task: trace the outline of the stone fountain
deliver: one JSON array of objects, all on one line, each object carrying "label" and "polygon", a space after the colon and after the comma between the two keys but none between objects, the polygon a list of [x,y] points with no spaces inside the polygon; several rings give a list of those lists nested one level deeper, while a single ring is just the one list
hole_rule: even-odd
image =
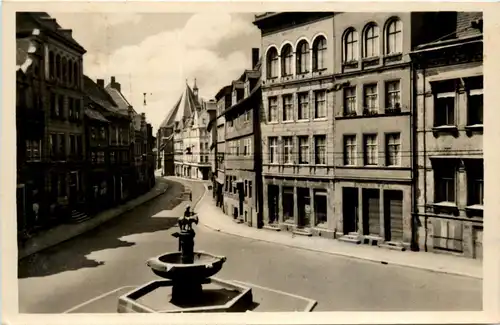
[{"label": "stone fountain", "polygon": [[165,313],[200,312],[242,312],[248,310],[252,304],[252,289],[235,282],[211,278],[221,270],[226,258],[194,250],[194,244],[195,232],[192,224],[198,224],[198,217],[190,215],[178,219],[179,232],[171,234],[179,240],[179,252],[171,252],[149,259],[146,263],[156,275],[164,279],[153,281],[119,298],[118,313]]}]

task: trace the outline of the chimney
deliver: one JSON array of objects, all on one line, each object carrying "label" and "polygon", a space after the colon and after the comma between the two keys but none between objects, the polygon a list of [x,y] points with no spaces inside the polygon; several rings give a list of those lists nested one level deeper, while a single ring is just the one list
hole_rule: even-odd
[{"label": "chimney", "polygon": [[133,119],[134,113],[133,107],[132,106],[128,106],[128,110],[126,111],[128,111],[128,115],[130,119]]},{"label": "chimney", "polygon": [[120,83],[116,82],[115,76],[112,76],[111,79],[111,87],[119,91],[120,93],[121,91],[121,87]]},{"label": "chimney", "polygon": [[260,52],[259,48],[252,48],[252,69],[254,69],[259,61],[259,52]]},{"label": "chimney", "polygon": [[97,79],[96,82],[99,87],[104,88],[104,79]]},{"label": "chimney", "polygon": [[141,128],[142,130],[146,129],[146,115],[145,113],[141,113]]}]

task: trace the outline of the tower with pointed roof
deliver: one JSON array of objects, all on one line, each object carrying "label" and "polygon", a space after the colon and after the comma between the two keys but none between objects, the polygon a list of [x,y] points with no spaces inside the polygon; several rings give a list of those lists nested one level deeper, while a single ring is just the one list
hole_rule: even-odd
[{"label": "tower with pointed roof", "polygon": [[190,178],[203,179],[207,179],[210,168],[208,156],[209,156],[209,135],[206,129],[209,119],[205,102],[199,98],[198,87],[195,79],[192,89],[187,82],[183,91],[160,125],[157,133],[159,158],[158,167],[162,169],[165,175],[175,175]]}]

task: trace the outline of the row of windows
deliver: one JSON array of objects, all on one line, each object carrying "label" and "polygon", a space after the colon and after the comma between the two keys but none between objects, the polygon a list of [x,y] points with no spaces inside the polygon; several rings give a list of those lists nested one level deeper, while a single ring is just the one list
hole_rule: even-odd
[{"label": "row of windows", "polygon": [[227,152],[230,157],[236,156],[240,156],[249,157],[253,155],[252,138],[247,138],[243,139],[230,141],[228,141],[226,145],[227,147]]},{"label": "row of windows", "polygon": [[[278,212],[281,207],[283,214],[283,222],[294,222],[295,216],[295,205],[297,205],[297,210],[300,224],[307,227],[311,225],[319,227],[326,227],[327,221],[327,203],[328,199],[327,190],[323,189],[314,189],[299,187],[294,188],[294,187],[283,186],[281,194],[277,185],[268,185],[268,198],[275,206],[269,208],[269,224],[280,223]],[[279,208],[279,195],[282,195],[282,206]],[[313,207],[313,214],[311,214],[311,207]],[[296,189],[296,200],[294,193]],[[311,196],[311,190],[312,192],[312,199]],[[314,219],[314,225],[312,223]]]},{"label": "row of windows", "polygon": [[[326,90],[317,90],[312,93],[312,99],[310,92],[300,92],[295,95],[297,106],[295,103],[293,94],[281,95],[281,107],[283,108],[282,112],[281,121],[284,122],[298,120],[309,120],[311,114],[314,119],[323,119],[327,117],[327,107]],[[280,119],[278,112],[280,112],[278,108],[279,104],[278,96],[268,97],[268,114],[267,118],[269,123],[277,123]],[[313,113],[310,112],[310,101],[313,101]],[[298,114],[295,116],[295,111]]]},{"label": "row of windows", "polygon": [[[129,152],[127,151],[123,151],[117,152],[113,151],[109,151],[109,161],[111,164],[115,164],[121,161],[121,162],[125,162],[125,163],[129,161]],[[92,164],[104,164],[106,161],[106,155],[104,151],[93,151],[90,153],[90,157]]]},{"label": "row of windows", "polygon": [[[363,110],[362,114],[367,115],[378,114],[380,104],[379,87],[378,83],[370,83],[362,85],[362,95],[363,97],[361,102]],[[386,112],[400,112],[401,108],[401,86],[399,80],[392,80],[390,81],[386,81],[384,89],[385,93],[385,102],[384,104]],[[356,116],[358,113],[357,86],[350,86],[343,89],[343,116]]]},{"label": "row of windows", "polygon": [[[359,34],[355,28],[348,28],[344,34],[343,39],[343,61],[345,63],[359,60],[360,54],[364,58],[371,58],[380,56],[380,31],[378,26],[375,22],[370,22],[364,27],[362,34],[362,47],[359,46]],[[399,54],[403,52],[403,28],[401,20],[397,18],[391,18],[387,24],[382,41],[384,45],[383,54],[388,55]]]},{"label": "row of windows", "polygon": [[51,50],[49,53],[49,63],[48,61],[49,77],[51,78],[55,78],[62,82],[63,82],[70,86],[79,86],[81,82],[81,76],[80,65],[76,60],[68,59],[66,57],[59,54],[55,54]]},{"label": "row of windows", "polygon": [[[320,34],[312,41],[312,52],[310,50],[310,45],[306,40],[302,40],[298,43],[296,53],[296,74],[302,74],[307,73],[310,71],[318,71],[326,68],[325,63],[327,44],[326,38]],[[270,47],[267,51],[266,57],[267,67],[267,78],[276,78],[281,72],[281,76],[289,76],[293,74],[292,65],[294,54],[294,50],[291,44],[285,44],[282,48],[280,54],[275,46]],[[279,69],[279,64],[282,67],[280,72]],[[310,60],[311,53],[312,55],[312,60]]]},{"label": "row of windows", "polygon": [[[311,164],[310,140],[310,136],[298,136],[294,144],[294,137],[287,136],[281,138],[280,144],[277,137],[268,137],[268,163],[273,164],[281,163],[284,164]],[[401,141],[399,133],[390,133],[385,135],[385,166],[401,166]],[[379,165],[379,153],[378,138],[377,134],[365,134],[363,137],[363,149],[362,154],[364,166],[375,166]],[[358,160],[356,135],[345,135],[344,142],[343,161],[345,166],[356,166]],[[316,165],[325,165],[327,161],[326,158],[326,135],[316,135],[311,138],[313,138],[314,153],[312,162]],[[279,159],[281,155],[281,162]]]},{"label": "row of windows", "polygon": [[83,154],[83,146],[82,135],[75,135],[71,134],[69,135],[62,133],[57,134],[52,132],[49,136],[49,155],[54,158],[64,159],[68,153],[67,149],[69,145],[69,154],[73,156]]},{"label": "row of windows", "polygon": [[[373,22],[367,24],[362,33],[362,46],[359,46],[359,35],[356,29],[351,27],[344,32],[342,40],[342,62],[347,63],[359,60],[360,54],[364,58],[372,58],[380,56],[380,44],[384,45],[383,52],[385,55],[402,54],[403,40],[403,27],[400,19],[393,17],[387,22],[382,43],[380,43],[380,33],[378,25]],[[326,68],[325,64],[327,44],[325,36],[319,35],[312,41],[312,51],[310,51],[310,45],[307,40],[300,40],[296,47],[295,52],[293,46],[289,43],[284,44],[279,53],[276,46],[272,46],[267,49],[266,57],[267,77],[269,79],[278,77],[280,74],[282,77],[293,75],[293,63],[294,53],[296,58],[295,71],[296,74],[302,74],[314,71],[322,70]]]},{"label": "row of windows", "polygon": [[[457,175],[458,165],[452,160],[448,159],[444,159],[436,163],[434,170],[434,184],[435,188],[434,195],[435,196],[434,201],[437,203],[441,203],[445,202],[450,203],[456,203],[458,186],[457,181]],[[482,160],[479,162],[473,162],[466,164],[465,168],[467,184],[463,184],[467,191],[467,205],[483,205],[484,201],[484,174],[483,163]]]},{"label": "row of windows", "polygon": [[[279,159],[280,155],[279,149],[281,146],[281,163],[286,164],[311,164],[310,140],[310,136],[299,136],[296,138],[297,147],[294,143],[294,137],[290,136],[280,138],[282,139],[280,144],[277,137],[268,137],[268,163],[272,164],[276,164],[280,163]],[[326,135],[317,135],[312,137],[313,139],[314,153],[313,163],[317,165],[326,165]]]},{"label": "row of windows", "polygon": [[[379,155],[379,138],[377,134],[364,134],[362,137],[362,153],[361,151],[363,165],[368,166],[377,166],[380,164]],[[400,133],[387,133],[385,136],[385,166],[401,166],[401,142]],[[344,146],[343,161],[345,166],[355,166],[358,164],[357,135],[344,135]]]},{"label": "row of windows", "polygon": [[[237,184],[238,184],[236,176],[226,176],[225,179],[225,184],[224,191],[228,193],[237,194],[238,190]],[[243,195],[248,198],[252,198],[252,193],[253,189],[251,180],[244,180],[242,184]]]},{"label": "row of windows", "polygon": [[241,115],[233,119],[227,119],[227,124],[228,128],[239,127],[240,127],[249,123],[251,118],[251,112],[252,111],[248,110]]},{"label": "row of windows", "polygon": [[465,100],[467,109],[467,125],[483,125],[483,76],[479,77],[465,78],[461,80],[449,80],[437,82],[433,84],[434,100],[434,127],[445,126],[453,126],[457,125],[457,116],[456,112],[462,97]]},{"label": "row of windows", "polygon": [[70,121],[80,121],[82,118],[82,109],[81,100],[68,96],[51,93],[50,96],[50,104],[52,116],[56,118],[63,119],[67,118]]}]

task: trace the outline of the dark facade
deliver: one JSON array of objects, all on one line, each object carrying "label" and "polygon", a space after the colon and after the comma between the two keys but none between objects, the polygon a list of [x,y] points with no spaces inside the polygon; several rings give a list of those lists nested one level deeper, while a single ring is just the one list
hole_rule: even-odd
[{"label": "dark facade", "polygon": [[417,223],[415,240],[421,251],[444,252],[482,260],[483,246],[484,168],[483,149],[483,88],[483,47],[482,12],[455,12],[455,31],[443,39],[418,46],[411,54],[414,67],[413,76],[415,92],[414,97],[416,135],[415,139],[418,155],[415,155],[416,175],[415,190],[416,196],[414,215]]},{"label": "dark facade", "polygon": [[[27,160],[20,169],[22,175],[18,181],[20,185],[18,192],[20,204],[24,206],[20,211],[22,220],[27,218],[27,214],[37,216],[26,219],[31,220],[29,227],[38,226],[42,227],[67,220],[80,208],[85,198],[84,164],[85,150],[83,139],[84,130],[83,121],[82,57],[85,51],[71,36],[71,30],[62,29],[52,17],[42,12],[32,13],[24,12],[16,14],[16,39],[31,42],[31,46],[24,51],[28,53],[31,64],[25,64],[30,72],[25,73],[25,79],[18,83],[22,90],[18,96],[23,97],[26,104],[19,105],[20,111],[19,118],[27,114],[31,117],[19,120],[18,126],[20,134],[18,150],[22,150],[19,160]],[[30,124],[36,120],[36,127],[31,130]],[[29,225],[26,223],[20,223],[21,228]],[[31,111],[27,110],[30,106],[35,109]]]},{"label": "dark facade", "polygon": [[263,207],[261,179],[262,175],[262,166],[260,128],[260,114],[262,103],[260,80],[260,72],[256,62],[254,62],[254,70],[247,70],[237,81],[233,82],[232,91],[232,97],[233,105],[222,114],[225,119],[225,156],[224,163],[225,171],[224,186],[223,211],[235,219],[254,227],[262,227],[263,223],[262,212]]}]

